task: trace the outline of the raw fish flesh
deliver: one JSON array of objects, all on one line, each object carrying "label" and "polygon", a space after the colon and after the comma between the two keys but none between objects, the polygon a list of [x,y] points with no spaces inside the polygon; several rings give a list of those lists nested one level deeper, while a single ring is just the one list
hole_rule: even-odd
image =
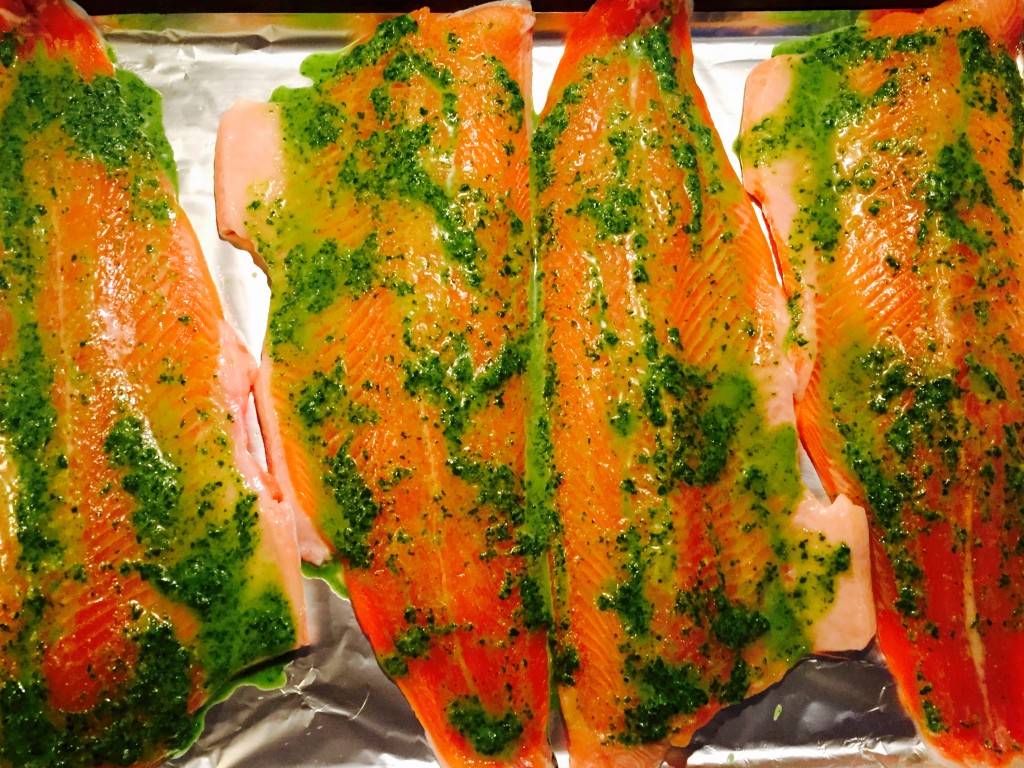
[{"label": "raw fish flesh", "polygon": [[1023,7],[1013,0],[958,1],[919,13],[889,13],[863,24],[787,46],[749,76],[740,148],[746,186],[763,204],[776,248],[793,319],[787,342],[798,373],[797,415],[801,437],[829,493],[843,493],[869,509],[879,644],[897,680],[901,697],[925,739],[947,758],[973,765],[1004,765],[1021,761],[1024,729],[1024,319],[1021,307],[1022,256],[1024,252],[1024,88],[1018,68]]},{"label": "raw fish flesh", "polygon": [[862,510],[842,499],[825,509],[801,482],[793,407],[794,373],[781,351],[787,328],[785,305],[767,242],[721,144],[693,76],[687,12],[680,3],[599,1],[571,32],[532,145],[540,325],[535,359],[546,415],[531,439],[539,475],[531,479],[532,506],[549,509],[558,533],[552,555],[555,612],[553,670],[567,727],[570,762],[576,766],[657,766],[671,745],[683,746],[716,711],[762,690],[812,650],[862,648],[873,636],[867,556],[867,529]]},{"label": "raw fish flesh", "polygon": [[313,564],[344,567],[344,586],[382,666],[406,695],[444,765],[551,765],[547,736],[549,695],[545,625],[550,614],[544,563],[545,532],[532,526],[524,502],[528,282],[531,245],[528,146],[532,14],[524,4],[493,4],[447,17],[420,12],[384,21],[372,34],[339,54],[312,56],[301,68],[314,84],[275,92],[270,104],[240,103],[224,116],[219,132],[216,164],[218,219],[221,235],[250,250],[266,267],[273,295],[257,406],[268,443],[270,468],[304,517],[303,554]]},{"label": "raw fish flesh", "polygon": [[248,667],[296,648],[306,638],[295,524],[249,451],[245,410],[256,365],[228,325],[193,231],[175,199],[172,158],[160,124],[158,97],[135,78],[115,71],[94,28],[82,11],[59,0],[0,0],[0,766],[154,765],[195,738],[204,707]]}]

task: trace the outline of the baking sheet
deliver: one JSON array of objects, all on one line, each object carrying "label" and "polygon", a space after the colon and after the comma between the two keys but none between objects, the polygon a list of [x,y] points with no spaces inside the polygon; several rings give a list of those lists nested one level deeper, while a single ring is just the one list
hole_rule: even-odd
[{"label": "baking sheet", "polygon": [[[270,298],[265,278],[250,258],[217,238],[212,170],[218,117],[239,97],[265,101],[278,85],[300,86],[299,62],[311,52],[338,49],[381,20],[372,14],[249,15],[191,14],[104,17],[97,19],[121,66],[137,73],[163,94],[165,125],[178,162],[181,200],[198,234],[229,315],[253,351],[261,346]],[[288,660],[285,687],[269,692],[248,685],[209,711],[203,736],[186,754],[167,763],[175,768],[402,766],[434,765],[434,759],[416,719],[395,686],[381,673],[346,601],[334,595],[322,581],[307,580],[313,644]],[[804,660],[781,684],[739,706],[724,711],[699,733],[689,749],[672,751],[667,766],[931,766],[912,724],[900,710],[892,681],[875,650]],[[727,147],[737,134],[745,75],[781,40],[851,22],[855,13],[703,13],[694,20],[696,75]],[[574,14],[540,14],[536,28],[533,81],[534,102],[540,110]],[[552,725],[560,764],[567,765],[558,722]],[[807,480],[817,482],[807,465]]]}]

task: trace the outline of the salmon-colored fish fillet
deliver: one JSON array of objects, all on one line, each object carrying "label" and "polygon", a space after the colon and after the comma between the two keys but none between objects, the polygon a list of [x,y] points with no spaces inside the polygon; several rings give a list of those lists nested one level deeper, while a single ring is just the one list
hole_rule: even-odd
[{"label": "salmon-colored fish fillet", "polygon": [[1024,390],[1024,316],[1020,307],[1024,222],[1022,147],[1024,139],[1024,86],[1017,68],[1023,8],[1015,0],[955,1],[921,13],[896,13],[790,47],[754,71],[748,82],[743,122],[742,153],[746,186],[761,200],[772,230],[794,315],[791,339],[801,381],[797,410],[801,436],[828,490],[845,493],[869,508],[880,646],[898,681],[901,696],[926,740],[947,757],[970,764],[1001,765],[1019,761],[1024,737],[1024,463]]},{"label": "salmon-colored fish fillet", "polygon": [[767,242],[719,140],[693,76],[687,13],[658,2],[599,1],[572,31],[532,144],[541,323],[540,350],[546,415],[533,442],[541,452],[536,506],[547,505],[557,518],[553,566],[556,644],[553,663],[574,766],[658,766],[670,744],[683,745],[717,711],[763,689],[813,649],[863,648],[873,635],[864,515],[843,499],[827,510],[812,498],[800,479],[793,401],[794,376],[780,349],[786,332],[785,305]]},{"label": "salmon-colored fish fillet", "polygon": [[445,17],[421,11],[383,22],[369,38],[338,54],[313,56],[302,67],[313,86],[276,92],[271,105],[239,104],[222,119],[217,151],[218,220],[222,234],[249,249],[266,265],[273,291],[259,413],[270,443],[270,467],[308,517],[303,554],[313,562],[340,561],[355,613],[385,670],[405,693],[443,764],[548,766],[548,678],[544,624],[548,614],[542,561],[545,540],[528,521],[524,504],[527,320],[530,240],[527,139],[532,15],[526,6],[500,3]]},{"label": "salmon-colored fish fillet", "polygon": [[179,206],[163,158],[158,98],[137,80],[114,71],[95,29],[79,10],[57,0],[1,0],[0,5],[0,766],[150,765],[187,746],[201,725],[201,709],[248,666],[291,650],[304,640],[304,614],[294,524],[248,450],[244,411],[256,370],[226,320],[194,234]]}]

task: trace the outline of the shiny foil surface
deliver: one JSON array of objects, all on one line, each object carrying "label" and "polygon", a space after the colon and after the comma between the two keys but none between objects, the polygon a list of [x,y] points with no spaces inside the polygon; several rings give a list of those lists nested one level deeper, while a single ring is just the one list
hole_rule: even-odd
[{"label": "shiny foil surface", "polygon": [[[163,95],[165,128],[178,162],[181,201],[198,234],[228,313],[256,355],[262,343],[270,298],[266,278],[248,255],[221,241],[217,237],[212,169],[219,116],[238,98],[266,101],[278,85],[303,86],[298,64],[310,53],[339,49],[375,26],[383,18],[372,14],[191,14],[102,17],[97,20],[121,67],[133,71]],[[419,724],[399,692],[380,670],[347,602],[319,580],[306,580],[313,644],[286,661],[284,687],[268,691],[247,684],[208,711],[204,733],[188,752],[168,762],[174,768],[341,768],[351,766],[428,766],[436,764]],[[863,652],[805,659],[780,684],[738,706],[725,710],[700,732],[689,749],[672,751],[667,766],[936,766],[925,754],[911,722],[901,711],[892,681],[875,649]],[[855,12],[698,13],[694,25],[695,70],[722,138],[729,147],[737,134],[745,75],[782,40],[825,30],[855,21]],[[540,111],[562,50],[563,38],[577,16],[570,14],[540,14],[536,26],[533,81],[534,108]],[[551,724],[559,765],[567,766],[559,722]],[[821,490],[808,464],[804,462],[807,481]]]}]

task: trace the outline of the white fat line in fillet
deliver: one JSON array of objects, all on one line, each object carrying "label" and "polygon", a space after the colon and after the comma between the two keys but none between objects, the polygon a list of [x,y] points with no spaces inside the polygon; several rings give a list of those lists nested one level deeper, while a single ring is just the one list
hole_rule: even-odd
[{"label": "white fat line in fillet", "polygon": [[[758,300],[768,304],[772,325],[769,331],[762,326],[758,332],[763,335],[770,334],[771,342],[759,340],[752,368],[752,373],[764,398],[764,413],[767,428],[795,426],[794,394],[797,386],[795,371],[791,359],[782,352],[782,341],[788,333],[790,318],[784,293],[780,288],[770,298]],[[769,356],[767,360],[762,358],[761,351],[765,343],[770,343],[776,356]]]},{"label": "white fat line in fillet", "polygon": [[[628,316],[634,318],[638,324],[647,320],[649,312],[637,282],[633,278],[625,281],[628,304],[630,308],[627,312]],[[602,296],[607,298],[602,267],[607,261],[599,262],[594,252],[586,248],[581,248],[581,253],[591,270],[592,292],[599,291]],[[640,105],[638,66],[631,62],[629,84],[629,102],[632,116],[643,114],[644,105]],[[638,258],[631,237],[628,246],[627,259],[631,272]],[[617,333],[617,329],[609,329],[604,313],[600,320],[601,332],[611,331]],[[607,127],[602,118],[600,127],[594,125],[595,133]],[[630,233],[636,235],[635,230]]]},{"label": "white fat line in fillet", "polygon": [[[946,368],[953,369],[958,368],[958,363],[953,357],[952,351],[960,348],[962,333],[957,327],[955,319],[959,302],[953,295],[952,287],[956,274],[953,267],[943,266],[939,263],[934,280],[925,289],[930,290],[934,300],[933,308],[927,308],[927,316],[931,323],[930,327],[925,326],[925,332],[930,331],[934,334],[931,338],[935,341],[939,350],[946,350],[948,355]],[[946,257],[943,249],[942,257]]]},{"label": "white fat line in fillet", "polygon": [[[604,285],[604,276],[599,261],[593,252],[584,248],[580,252],[584,260],[590,267],[590,275],[591,295],[598,294],[603,298],[607,298]],[[630,307],[628,315],[636,320],[638,324],[647,320],[648,314],[646,305],[634,280],[627,280],[627,300]],[[618,335],[618,329],[610,328],[606,319],[603,315],[598,322],[602,333],[610,331]],[[635,254],[631,249],[630,254],[634,257],[628,265],[632,268],[635,261]],[[628,343],[635,345],[635,340],[629,338]]]},{"label": "white fat line in fillet", "polygon": [[[795,288],[796,293],[803,294],[799,302],[800,320],[796,328],[797,335],[806,341],[802,354],[808,358],[809,363],[801,367],[797,376],[794,397],[797,402],[803,399],[810,381],[814,368],[818,366],[819,350],[819,339],[817,329],[819,322],[818,310],[819,302],[818,287],[818,255],[816,251],[810,251],[810,257],[800,267],[801,282]],[[787,256],[791,261],[799,249],[790,249]],[[789,358],[792,362],[794,358],[791,352]],[[832,320],[837,323],[844,318]],[[825,318],[826,324],[830,318]]]},{"label": "white fat line in fillet", "polygon": [[11,544],[18,541],[17,528],[13,512],[13,500],[17,491],[17,481],[7,447],[8,440],[5,435],[0,434],[0,499],[4,500],[0,504],[0,574],[13,574],[16,561],[16,555]]},{"label": "white fat line in fillet", "polygon": [[[439,452],[436,447],[437,437],[432,431],[431,425],[437,422],[437,415],[421,398],[418,404],[423,443],[426,448],[425,454],[432,502],[432,512],[427,523],[431,536],[436,546],[433,551],[437,556],[437,566],[440,573],[439,582],[440,588],[439,593],[444,599],[450,594],[451,582],[449,571],[449,564],[452,559],[448,556],[444,533],[445,529],[443,509],[445,502],[445,490],[450,484],[444,476],[446,466],[439,461]],[[456,659],[465,681],[472,681],[473,677],[465,662],[460,643],[456,642],[450,658]],[[446,601],[441,605],[446,614],[440,623],[442,627],[449,623],[449,607]],[[456,562],[457,567],[462,565]]]},{"label": "white fat line in fillet", "polygon": [[978,615],[975,597],[973,567],[973,547],[971,543],[974,515],[973,500],[968,503],[965,518],[967,534],[963,547],[964,559],[963,599],[964,611],[964,626],[970,652],[983,702],[986,722],[995,722],[986,681],[985,664],[985,650],[978,627]]},{"label": "white fat line in fillet", "polygon": [[28,17],[18,15],[7,9],[0,8],[0,18],[4,19],[12,27],[18,27],[25,24],[28,20]]},{"label": "white fat line in fillet", "polygon": [[[73,350],[70,327],[71,323],[65,322],[67,305],[64,277],[65,255],[74,255],[65,253],[62,220],[49,211],[48,220],[51,230],[45,242],[53,251],[45,255],[46,260],[55,263],[58,273],[56,281],[56,316],[59,321],[59,347],[58,354],[62,357],[61,364],[63,372],[56,371],[51,384],[51,393],[61,389],[63,404],[63,414],[66,418],[75,412],[71,404],[73,386],[59,386],[62,372],[65,378],[71,372],[77,369],[71,350]],[[63,442],[61,449],[65,456],[65,460],[71,459],[72,444],[70,440],[60,440],[66,436],[60,434],[58,423],[54,431],[58,442]],[[52,173],[53,166],[47,163],[43,172],[47,175],[46,181],[51,190],[55,189],[56,180]],[[38,295],[34,298],[38,303]]]}]

